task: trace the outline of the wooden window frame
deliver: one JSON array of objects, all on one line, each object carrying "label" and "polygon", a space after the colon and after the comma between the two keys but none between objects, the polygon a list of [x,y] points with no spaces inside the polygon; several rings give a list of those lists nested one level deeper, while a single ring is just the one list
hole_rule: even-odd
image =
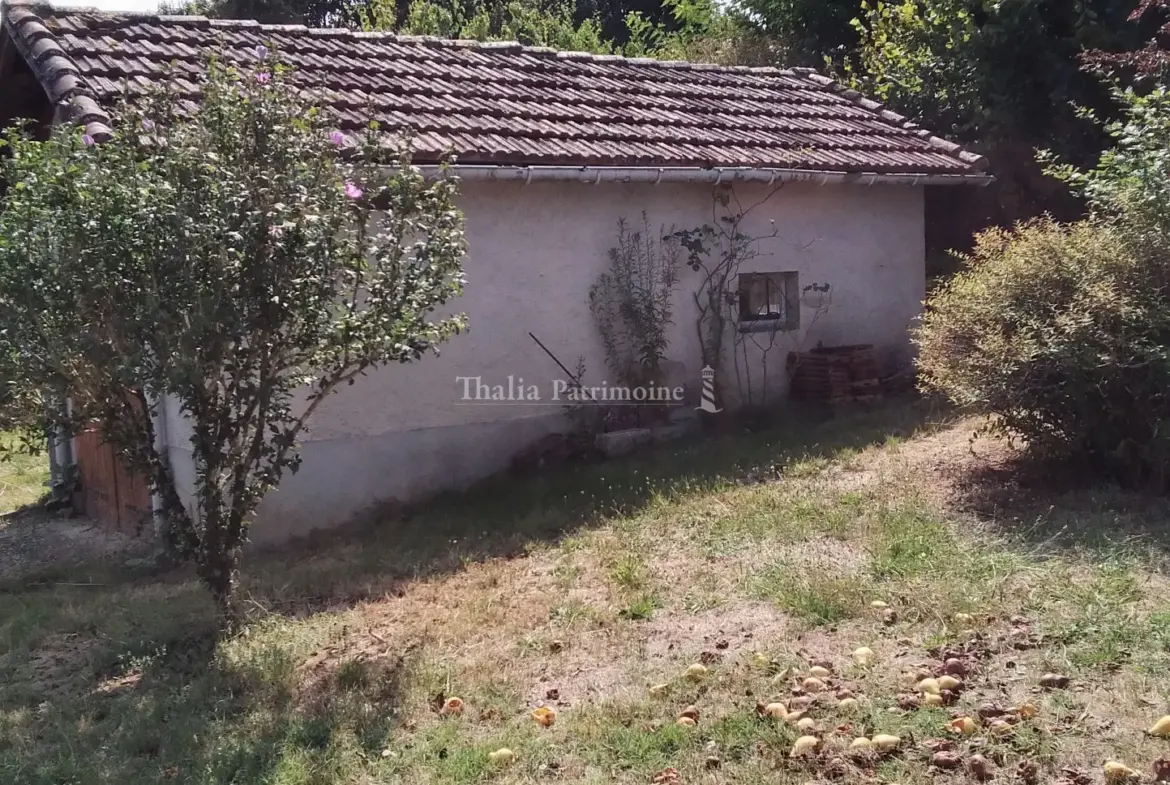
[{"label": "wooden window frame", "polygon": [[[741,332],[772,331],[790,331],[799,329],[800,318],[799,276],[796,271],[741,273],[737,279],[739,306],[739,328]],[[784,303],[783,312],[772,312],[760,313],[750,308],[752,288],[762,284],[764,288],[764,302],[770,305],[773,301],[773,289],[781,292],[779,300]]]}]

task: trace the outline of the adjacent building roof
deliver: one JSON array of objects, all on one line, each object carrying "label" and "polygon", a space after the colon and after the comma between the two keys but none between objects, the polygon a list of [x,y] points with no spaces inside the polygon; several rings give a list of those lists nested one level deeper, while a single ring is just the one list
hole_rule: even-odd
[{"label": "adjacent building roof", "polygon": [[666,167],[784,169],[816,172],[975,176],[983,169],[984,159],[909,123],[905,118],[809,69],[727,67],[563,52],[508,43],[483,43],[345,30],[265,25],[249,21],[102,12],[2,0],[3,30],[54,103],[96,135],[110,131],[110,109],[122,95],[139,93],[163,79],[187,99],[197,101],[210,54],[229,61],[255,61],[257,45],[274,46],[312,98],[333,113],[340,129],[356,129],[376,118],[388,132],[409,127],[415,134],[415,161],[426,164],[452,152],[460,164],[518,166]]}]

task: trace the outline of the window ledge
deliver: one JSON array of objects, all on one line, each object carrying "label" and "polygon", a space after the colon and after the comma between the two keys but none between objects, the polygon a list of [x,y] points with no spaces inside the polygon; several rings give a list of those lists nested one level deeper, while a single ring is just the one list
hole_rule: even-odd
[{"label": "window ledge", "polygon": [[798,326],[791,325],[783,319],[762,319],[738,323],[738,332],[745,333],[791,332],[799,329]]}]

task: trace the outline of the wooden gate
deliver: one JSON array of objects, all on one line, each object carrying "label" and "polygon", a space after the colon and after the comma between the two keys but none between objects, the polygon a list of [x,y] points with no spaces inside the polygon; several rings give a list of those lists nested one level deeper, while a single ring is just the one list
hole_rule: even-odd
[{"label": "wooden gate", "polygon": [[136,536],[150,523],[151,509],[149,486],[144,477],[129,472],[112,445],[104,442],[96,428],[76,434],[74,441],[76,463],[79,471],[83,510],[87,516],[109,529]]}]

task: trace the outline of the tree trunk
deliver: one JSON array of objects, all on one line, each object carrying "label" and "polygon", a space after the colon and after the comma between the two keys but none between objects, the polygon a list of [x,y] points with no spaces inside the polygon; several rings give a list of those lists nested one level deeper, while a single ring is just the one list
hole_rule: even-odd
[{"label": "tree trunk", "polygon": [[[241,627],[242,617],[234,600],[234,593],[239,556],[239,548],[229,541],[228,533],[225,529],[222,510],[214,507],[214,499],[212,504],[205,504],[205,526],[198,556],[199,575],[212,594],[218,613],[219,630],[222,635],[234,634]],[[209,498],[211,494],[205,494],[205,498]]]},{"label": "tree trunk", "polygon": [[222,564],[205,574],[204,580],[211,592],[216,606],[217,614],[218,628],[221,635],[232,635],[240,630],[243,618],[234,596],[235,583],[234,576],[234,565]]}]

